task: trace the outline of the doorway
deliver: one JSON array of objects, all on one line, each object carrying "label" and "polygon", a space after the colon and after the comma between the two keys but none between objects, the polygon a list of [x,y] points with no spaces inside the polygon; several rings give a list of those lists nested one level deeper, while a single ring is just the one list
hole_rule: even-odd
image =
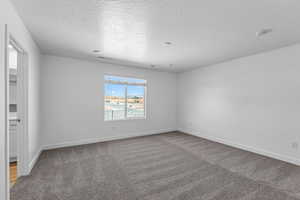
[{"label": "doorway", "polygon": [[9,122],[8,127],[9,141],[9,158],[10,184],[11,188],[16,182],[18,177],[17,168],[18,170],[18,128],[17,130],[18,124],[20,119],[18,117],[17,100],[18,96],[17,92],[18,72],[18,55],[19,53],[17,48],[11,40],[8,45],[8,63],[9,85],[8,83],[9,89],[8,91],[9,95],[9,109],[8,114]]},{"label": "doorway", "polygon": [[8,183],[10,189],[15,184],[20,176],[27,174],[28,170],[28,162],[26,162],[28,146],[26,138],[27,138],[27,72],[27,57],[25,52],[19,44],[14,40],[12,36],[9,36],[7,41],[6,54],[7,84],[6,83],[7,95],[7,139],[8,173]]}]

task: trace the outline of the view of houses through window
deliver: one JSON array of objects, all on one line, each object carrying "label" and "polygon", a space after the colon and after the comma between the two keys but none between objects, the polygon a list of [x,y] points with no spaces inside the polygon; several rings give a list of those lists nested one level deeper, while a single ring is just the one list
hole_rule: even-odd
[{"label": "view of houses through window", "polygon": [[145,118],[145,102],[146,84],[146,80],[140,79],[122,77],[114,76],[105,76],[104,97],[105,106],[104,113],[104,120],[118,120],[138,118]]}]

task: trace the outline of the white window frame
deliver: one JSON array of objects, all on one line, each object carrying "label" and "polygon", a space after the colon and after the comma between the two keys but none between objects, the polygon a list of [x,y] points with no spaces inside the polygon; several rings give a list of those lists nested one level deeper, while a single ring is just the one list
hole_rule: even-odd
[{"label": "white window frame", "polygon": [[[103,94],[104,102],[104,121],[108,122],[112,121],[116,121],[133,120],[137,120],[144,119],[145,121],[147,114],[146,115],[147,93],[147,81],[146,79],[134,77],[126,76],[115,75],[105,74],[104,77],[104,96]],[[125,115],[124,119],[105,119],[105,84],[112,84],[121,85],[125,85]],[[129,86],[144,86],[144,116],[142,117],[127,117],[127,87]],[[106,75],[107,76],[110,76],[122,78],[126,79],[127,78],[144,80],[146,82],[144,83],[129,83],[125,81],[121,81],[105,80]]]}]

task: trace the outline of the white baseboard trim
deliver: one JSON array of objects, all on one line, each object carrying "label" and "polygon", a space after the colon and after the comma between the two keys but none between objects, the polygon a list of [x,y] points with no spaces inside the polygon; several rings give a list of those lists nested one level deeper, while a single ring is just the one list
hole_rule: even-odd
[{"label": "white baseboard trim", "polygon": [[30,162],[28,168],[26,175],[29,175],[36,163],[38,159],[41,154],[43,149],[41,148],[39,148],[39,149]]},{"label": "white baseboard trim", "polygon": [[168,129],[163,129],[154,131],[150,131],[141,133],[130,134],[124,135],[119,135],[107,137],[95,138],[86,139],[75,141],[71,141],[55,144],[48,144],[43,146],[43,150],[47,150],[60,148],[67,147],[82,145],[87,144],[102,142],[117,140],[121,139],[125,139],[143,136],[153,135],[170,132],[176,131],[176,129],[172,128]]},{"label": "white baseboard trim", "polygon": [[276,153],[271,152],[266,150],[256,148],[246,145],[235,143],[223,138],[220,138],[213,136],[201,133],[201,131],[200,131],[189,129],[178,128],[178,131],[199,137],[216,142],[220,143],[237,148],[251,152],[265,156],[279,160],[293,164],[300,166],[300,161],[299,159],[284,155]]}]

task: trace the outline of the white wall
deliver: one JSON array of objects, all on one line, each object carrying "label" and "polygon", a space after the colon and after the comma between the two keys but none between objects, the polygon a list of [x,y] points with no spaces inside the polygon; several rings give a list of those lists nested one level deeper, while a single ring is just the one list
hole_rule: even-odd
[{"label": "white wall", "polygon": [[13,36],[27,52],[29,55],[29,96],[28,100],[29,108],[29,114],[28,118],[29,122],[28,130],[29,136],[29,150],[28,148],[29,156],[30,161],[38,151],[40,146],[39,127],[39,61],[39,57],[40,55],[38,47],[35,44],[25,26],[12,5],[9,0],[1,0],[0,7],[0,42],[1,47],[0,54],[1,58],[0,71],[0,115],[0,170],[0,199],[5,199],[4,184],[4,165],[5,167],[4,158],[4,149],[5,151],[4,142],[5,131],[4,126],[4,107],[5,109],[4,98],[5,85],[4,76],[4,50],[4,25],[7,24],[11,33]]},{"label": "white wall", "polygon": [[178,76],[178,128],[183,131],[204,137],[264,154],[295,163],[300,164],[300,150],[296,148],[292,148],[294,142],[299,143],[300,137],[300,45],[292,46],[256,55],[238,59],[207,67],[183,73]]},{"label": "white wall", "polygon": [[[41,81],[42,95],[42,122],[43,142],[46,148],[51,148],[61,146],[84,143],[148,134],[176,130],[176,74],[170,73],[153,71],[144,69],[131,68],[96,62],[92,62],[69,58],[51,56],[45,55],[42,59]],[[147,80],[148,85],[147,90],[147,120],[131,120],[104,122],[104,96],[103,92],[104,84],[104,74],[108,74],[142,78]]]}]

